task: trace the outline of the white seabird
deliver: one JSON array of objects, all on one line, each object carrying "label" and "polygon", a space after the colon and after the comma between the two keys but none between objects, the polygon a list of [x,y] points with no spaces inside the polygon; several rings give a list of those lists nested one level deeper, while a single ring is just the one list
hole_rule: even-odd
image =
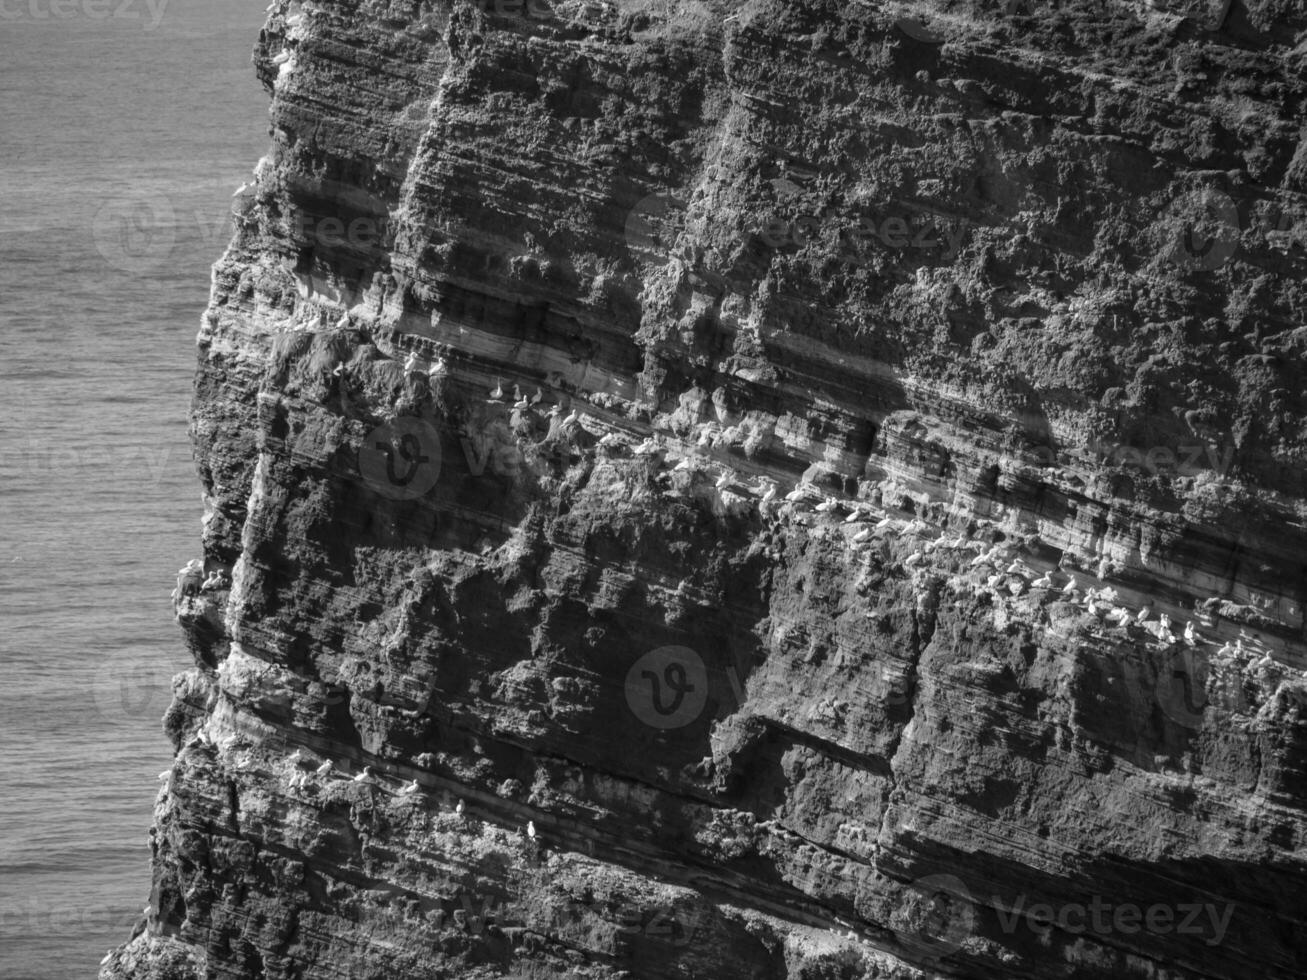
[{"label": "white seabird", "polygon": [[536,829],[533,821],[528,821],[526,832],[528,838],[533,839],[536,837]]},{"label": "white seabird", "polygon": [[839,507],[839,502],[834,496],[828,496],[820,503],[816,505],[815,510],[820,513],[827,513],[833,511]]},{"label": "white seabird", "polygon": [[534,406],[538,404],[542,401],[544,396],[541,388],[537,387],[536,391],[530,400],[530,404]]},{"label": "white seabird", "polygon": [[246,193],[247,191],[252,189],[254,185],[249,182],[243,182],[232,195],[233,198],[238,197]]},{"label": "white seabird", "polygon": [[428,371],[429,377],[437,377],[443,375],[447,372],[447,366],[444,358],[437,358],[432,364]]},{"label": "white seabird", "polygon": [[873,535],[872,529],[868,528],[864,528],[852,537],[853,543],[861,543],[870,539]]},{"label": "white seabird", "polygon": [[719,477],[715,485],[718,490],[723,490],[728,488],[732,483],[734,479],[733,473],[729,470],[724,470]]},{"label": "white seabird", "polygon": [[644,440],[633,449],[633,453],[640,456],[655,455],[662,451],[662,448],[656,440],[651,438]]},{"label": "white seabird", "polygon": [[888,528],[894,523],[892,518],[887,517],[879,521],[875,526],[875,530],[883,530]]},{"label": "white seabird", "polygon": [[418,781],[414,780],[407,784],[399,791],[400,795],[409,795],[418,792],[419,788]]},{"label": "white seabird", "polygon": [[459,815],[463,814],[465,810],[465,806],[463,800],[459,799],[457,802],[455,809],[455,813]]},{"label": "white seabird", "polygon": [[273,65],[280,66],[287,64],[292,60],[293,56],[292,52],[284,48],[280,53],[273,58],[272,63]]},{"label": "white seabird", "polygon": [[489,392],[489,398],[496,400],[502,400],[504,396],[502,381],[498,378],[496,378],[496,387]]},{"label": "white seabird", "polygon": [[1135,622],[1141,624],[1145,622],[1153,611],[1150,605],[1144,605],[1135,616]]},{"label": "white seabird", "polygon": [[368,782],[372,781],[373,775],[371,767],[366,764],[360,773],[353,777],[352,782]]},{"label": "white seabird", "polygon": [[904,565],[909,566],[914,566],[924,559],[921,552],[918,551],[913,553],[904,560]]},{"label": "white seabird", "polygon": [[327,775],[331,773],[333,769],[333,763],[329,760],[324,762],[315,770],[317,775]]},{"label": "white seabird", "polygon": [[404,370],[406,374],[417,371],[420,361],[416,352],[410,352],[410,353],[404,364]]}]

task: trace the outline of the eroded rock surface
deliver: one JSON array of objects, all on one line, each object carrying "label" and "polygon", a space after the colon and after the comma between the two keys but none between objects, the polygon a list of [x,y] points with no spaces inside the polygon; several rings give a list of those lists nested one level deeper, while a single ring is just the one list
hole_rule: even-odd
[{"label": "eroded rock surface", "polygon": [[201,331],[192,429],[204,488],[204,585],[179,588],[175,609],[195,659],[164,722],[178,755],[157,803],[150,913],[101,978],[916,978],[1287,978],[1304,976],[1304,704],[1307,143],[1302,8],[1272,3],[846,4],[317,2],[271,10],[254,61],[272,96],[272,144],[221,261]]}]

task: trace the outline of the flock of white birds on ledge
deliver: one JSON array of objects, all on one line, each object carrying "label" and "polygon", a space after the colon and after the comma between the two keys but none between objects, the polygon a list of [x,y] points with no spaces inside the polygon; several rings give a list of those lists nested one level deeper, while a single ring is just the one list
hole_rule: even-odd
[{"label": "flock of white birds on ledge", "polygon": [[[356,784],[377,788],[398,797],[414,796],[423,788],[415,778],[394,788],[391,784],[400,781],[383,778],[370,765],[366,765],[357,773],[351,775],[339,769],[331,759],[319,760],[297,747],[284,761],[290,771],[287,782],[291,788],[301,789],[317,781],[340,779]],[[216,744],[204,728],[200,728],[192,736],[184,748],[219,748],[225,753],[231,753],[249,744],[238,733],[231,733]],[[535,841],[539,835],[534,821],[528,820],[521,832],[530,841]],[[464,800],[458,799],[453,809],[455,816],[464,817],[466,809]],[[161,782],[170,783],[174,771],[170,769],[161,772],[158,777]]]},{"label": "flock of white birds on ledge", "polygon": [[[1192,620],[1185,622],[1177,637],[1170,616],[1162,612],[1154,619],[1149,604],[1135,610],[1121,603],[1118,591],[1111,587],[1082,586],[1075,575],[1058,569],[1039,572],[1016,554],[1018,546],[1010,541],[988,546],[982,541],[960,535],[953,539],[942,536],[928,540],[901,561],[904,568],[919,569],[932,553],[969,550],[979,552],[969,561],[969,570],[988,573],[982,582],[957,575],[950,584],[988,593],[996,600],[1037,590],[1047,599],[1077,603],[1101,621],[1123,630],[1131,626],[1142,627],[1163,648],[1183,643],[1192,646],[1216,643],[1201,636]],[[854,552],[885,536],[924,537],[935,532],[925,521],[897,519],[865,502],[852,502],[827,495],[811,483],[801,483],[778,500],[777,481],[762,476],[754,486],[743,486],[732,469],[722,466],[714,482],[718,494],[748,492],[762,515],[771,520],[795,520],[804,524],[807,511],[826,516],[850,509],[843,523],[856,528],[845,543]],[[538,386],[529,397],[514,383],[511,396],[499,378],[487,394],[488,403],[510,405],[514,418],[541,409],[545,394]],[[424,375],[433,382],[448,374],[447,350],[428,359],[410,350],[403,364],[405,375]],[[1261,654],[1260,667],[1273,662],[1262,640],[1241,629],[1238,636],[1220,647],[1218,656]],[[550,436],[567,434],[582,422],[584,415],[578,406],[567,412],[557,401],[543,414],[551,420]],[[664,458],[674,450],[657,433],[630,448],[634,456]],[[672,472],[702,472],[711,465],[695,453],[677,452],[681,457]],[[629,439],[611,432],[600,439],[599,448],[610,449],[629,445]],[[344,329],[350,327],[350,314],[344,313],[334,327]],[[338,364],[331,373],[338,379],[344,377],[344,364]],[[697,444],[702,448],[712,443],[706,433]],[[1200,611],[1197,618],[1210,625],[1211,617]],[[1219,597],[1211,597],[1204,606],[1220,602]]]},{"label": "flock of white birds on ledge", "polygon": [[[308,22],[307,18],[313,10],[293,0],[280,12],[286,29],[286,38],[297,39],[302,37]],[[278,75],[276,81],[279,84],[295,70],[296,64],[295,51],[288,47],[284,47],[272,60],[273,65],[278,66]],[[266,9],[265,13],[274,14],[282,4],[275,0]]]}]

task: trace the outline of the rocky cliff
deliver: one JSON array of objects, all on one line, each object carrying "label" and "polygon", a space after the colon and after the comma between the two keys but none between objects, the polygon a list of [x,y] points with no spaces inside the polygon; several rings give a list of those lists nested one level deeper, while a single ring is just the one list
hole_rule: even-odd
[{"label": "rocky cliff", "polygon": [[1307,399],[1307,45],[1304,7],[1275,0],[824,2],[318,0],[271,8],[254,60],[271,96],[271,149],[237,203],[238,233],[218,263],[200,333],[192,431],[204,494],[203,560],[180,575],[174,606],[196,666],[178,679],[165,726],[177,756],[155,806],[151,903],[133,938],[102,965],[101,978],[387,978],[1292,978],[1307,975],[1307,680]]}]

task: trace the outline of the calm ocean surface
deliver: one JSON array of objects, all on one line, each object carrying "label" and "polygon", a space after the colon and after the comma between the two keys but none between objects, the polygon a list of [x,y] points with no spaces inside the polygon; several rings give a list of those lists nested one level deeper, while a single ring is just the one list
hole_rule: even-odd
[{"label": "calm ocean surface", "polygon": [[196,335],[207,297],[210,267],[230,236],[229,197],[267,147],[267,101],[248,64],[267,0],[157,0],[113,0],[106,8],[126,16],[92,19],[100,5],[74,0],[67,17],[51,17],[50,0],[8,0],[0,17],[0,506],[0,927],[0,976],[7,980],[94,978],[106,949],[125,940],[150,891],[148,837],[152,802],[172,752],[160,729],[172,674],[189,665],[168,601],[176,569],[198,554],[200,497],[185,431]]}]

